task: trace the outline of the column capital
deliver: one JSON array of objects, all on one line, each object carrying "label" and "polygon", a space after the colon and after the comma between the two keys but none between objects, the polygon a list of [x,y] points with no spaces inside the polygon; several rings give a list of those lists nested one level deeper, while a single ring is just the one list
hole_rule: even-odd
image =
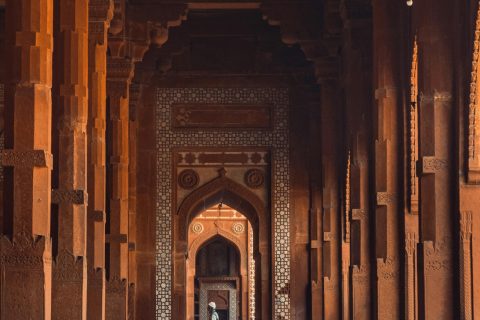
[{"label": "column capital", "polygon": [[113,17],[113,0],[89,0],[89,38],[91,42],[93,41],[102,44],[104,44],[106,40],[107,31],[110,25],[110,23]]},{"label": "column capital", "polygon": [[107,92],[109,96],[120,97],[128,97],[130,83],[133,77],[134,73],[134,64],[131,59],[125,58],[117,58],[109,57],[107,61]]}]

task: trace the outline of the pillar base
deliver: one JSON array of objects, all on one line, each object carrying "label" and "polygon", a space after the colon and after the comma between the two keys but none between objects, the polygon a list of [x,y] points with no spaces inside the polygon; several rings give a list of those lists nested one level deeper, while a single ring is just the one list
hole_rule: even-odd
[{"label": "pillar base", "polygon": [[126,280],[122,280],[118,278],[112,278],[106,282],[106,320],[125,320],[127,315],[127,284]]},{"label": "pillar base", "polygon": [[87,320],[105,320],[105,269],[95,269],[91,268],[88,270],[87,291]]},{"label": "pillar base", "polygon": [[77,320],[82,320],[82,315],[87,312],[84,307],[83,291],[84,273],[86,266],[86,262],[84,259],[76,257],[66,251],[60,251],[53,266],[52,274],[53,278],[52,283],[52,320],[62,320],[66,319]]},{"label": "pillar base", "polygon": [[49,319],[51,310],[50,299],[45,298],[50,296],[51,284],[51,240],[43,238],[34,239],[30,234],[26,233],[16,234],[13,242],[5,236],[0,239],[0,269],[1,275],[0,286],[1,298],[0,319],[7,320]]}]

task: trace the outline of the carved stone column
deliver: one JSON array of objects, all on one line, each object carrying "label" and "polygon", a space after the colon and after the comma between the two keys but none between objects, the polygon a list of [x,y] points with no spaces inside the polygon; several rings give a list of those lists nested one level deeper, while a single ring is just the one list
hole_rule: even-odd
[{"label": "carved stone column", "polygon": [[341,240],[342,231],[339,227],[341,218],[340,203],[338,196],[340,187],[341,157],[338,146],[343,137],[340,131],[340,124],[342,112],[338,110],[338,88],[337,81],[333,79],[326,79],[321,82],[321,157],[323,181],[322,192],[323,215],[321,215],[323,227],[322,231],[323,251],[323,288],[324,310],[324,319],[340,319],[341,286],[340,288],[341,276],[339,266],[341,262],[339,254],[339,249],[341,245]]},{"label": "carved stone column", "polygon": [[136,180],[137,170],[137,130],[138,126],[137,117],[137,105],[139,102],[141,95],[141,86],[137,84],[133,84],[130,86],[129,127],[129,210],[129,263],[128,280],[129,284],[128,315],[128,319],[135,319],[135,293],[137,278],[137,272],[136,243],[136,196],[137,178]]},{"label": "carved stone column", "polygon": [[98,320],[105,319],[105,239],[106,155],[105,133],[106,127],[106,105],[107,93],[106,85],[107,63],[107,32],[109,24],[113,16],[113,0],[90,0],[89,7],[89,119],[87,128],[88,132],[88,188],[89,200],[87,224],[87,255],[88,261],[87,304],[87,319]]},{"label": "carved stone column", "polygon": [[342,216],[342,229],[341,262],[342,281],[341,300],[342,319],[346,320],[350,319],[351,308],[350,299],[351,284],[350,277],[350,247],[351,235],[350,233],[351,223],[350,219],[351,215],[351,154],[349,150],[348,153],[345,165],[344,196],[344,200]]},{"label": "carved stone column", "polygon": [[376,124],[375,141],[375,181],[376,203],[375,211],[376,255],[376,303],[375,318],[380,319],[401,319],[400,296],[400,254],[399,250],[400,236],[400,221],[398,189],[400,174],[399,143],[402,108],[400,104],[401,98],[399,89],[402,84],[401,71],[402,62],[401,49],[401,43],[398,39],[402,37],[399,11],[404,7],[404,3],[396,2],[374,1],[373,10],[373,34],[374,50],[373,55],[375,79],[374,83],[376,104],[374,120]]},{"label": "carved stone column", "polygon": [[322,161],[321,156],[322,152],[321,115],[321,107],[320,95],[317,93],[312,95],[308,102],[309,107],[308,112],[309,133],[310,139],[306,142],[308,143],[307,150],[311,149],[307,154],[309,161],[309,237],[310,283],[310,317],[313,315],[324,315],[324,286],[323,279],[324,271],[323,254],[324,248],[323,239],[323,213],[322,192]]},{"label": "carved stone column", "polygon": [[[465,320],[476,319],[480,317],[480,282],[478,278],[480,271],[480,199],[480,157],[479,149],[480,145],[480,83],[479,79],[480,43],[480,4],[477,0],[471,3],[471,16],[475,19],[469,30],[470,50],[467,56],[472,59],[467,61],[467,68],[471,67],[470,87],[465,88],[469,94],[468,114],[465,109],[465,100],[459,99],[457,111],[459,122],[458,133],[460,152],[467,151],[463,154],[468,155],[468,161],[463,161],[461,156],[459,164],[461,174],[459,178],[460,203],[459,210],[459,232],[460,266],[459,270],[460,302],[460,319]],[[460,11],[455,20],[465,19],[464,12]],[[462,83],[464,74],[459,72],[458,83]],[[463,38],[457,37],[457,43],[461,44]],[[456,60],[464,58],[456,56]]]},{"label": "carved stone column", "polygon": [[58,179],[58,188],[52,191],[52,203],[58,204],[58,232],[57,245],[58,251],[53,268],[52,305],[52,319],[84,319],[86,315],[86,299],[83,299],[86,286],[86,246],[87,190],[87,142],[86,127],[88,116],[88,0],[62,0],[55,3],[59,20],[56,29],[55,43],[57,50],[55,56],[55,95],[54,102],[55,112],[58,116],[56,147],[58,168],[56,168]]},{"label": "carved stone column", "polygon": [[8,320],[39,319],[51,319],[51,250],[50,227],[51,183],[52,157],[51,152],[51,119],[52,115],[51,100],[53,32],[53,0],[28,1],[24,0],[7,0],[6,5],[6,55],[7,67],[5,105],[5,149],[2,153],[2,163],[5,168],[6,185],[5,192],[4,224],[12,238],[3,237],[0,241],[1,301],[0,318]]},{"label": "carved stone column", "polygon": [[372,315],[372,262],[371,242],[372,232],[371,227],[373,218],[370,194],[374,191],[370,182],[371,175],[372,147],[371,141],[372,133],[372,103],[373,99],[371,85],[372,81],[371,66],[371,8],[362,1],[343,2],[342,13],[345,26],[344,37],[345,41],[343,50],[344,66],[344,79],[346,102],[345,118],[346,122],[346,143],[351,146],[351,181],[350,185],[351,195],[350,199],[351,207],[350,236],[351,293],[351,313],[354,319],[370,319]]},{"label": "carved stone column", "polygon": [[109,99],[107,133],[110,141],[107,145],[107,152],[109,159],[108,169],[109,173],[109,197],[108,201],[109,213],[106,236],[109,259],[108,279],[106,290],[106,319],[125,319],[127,315],[128,246],[128,230],[129,220],[128,191],[129,142],[128,138],[129,128],[129,89],[131,80],[133,76],[134,65],[130,59],[125,58],[109,57],[107,68],[107,92]]},{"label": "carved stone column", "polygon": [[[453,239],[453,227],[452,223],[454,184],[453,134],[454,130],[453,120],[453,77],[454,67],[452,46],[454,45],[451,24],[455,4],[449,1],[439,1],[428,0],[416,2],[414,21],[418,24],[419,72],[419,160],[420,182],[420,241],[423,247],[421,254],[421,272],[420,286],[423,298],[418,316],[422,319],[455,319],[454,295],[455,289]],[[423,19],[427,14],[431,19]]]},{"label": "carved stone column", "polygon": [[405,319],[412,320],[418,319],[418,258],[419,224],[418,208],[419,202],[419,180],[417,171],[418,151],[418,48],[415,35],[412,35],[410,39],[409,58],[410,66],[409,79],[410,77],[409,104],[405,109],[405,125],[404,132],[406,132],[405,139],[406,145],[405,168],[405,189],[404,224],[404,246],[405,256],[404,260],[405,288]]}]

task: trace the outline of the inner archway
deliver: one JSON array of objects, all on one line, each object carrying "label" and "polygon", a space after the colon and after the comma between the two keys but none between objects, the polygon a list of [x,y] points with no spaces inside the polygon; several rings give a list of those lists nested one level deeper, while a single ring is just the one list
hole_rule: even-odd
[{"label": "inner archway", "polygon": [[254,258],[253,229],[247,218],[239,212],[228,206],[220,203],[202,212],[192,220],[189,227],[188,236],[188,253],[186,262],[187,280],[186,286],[187,296],[187,319],[207,319],[207,305],[211,300],[217,304],[217,311],[221,319],[253,319],[255,315],[255,262]]},{"label": "inner archway", "polygon": [[[229,319],[261,319],[264,313],[268,314],[270,310],[271,288],[271,271],[269,241],[269,219],[266,215],[267,209],[262,200],[243,186],[222,175],[199,188],[186,197],[180,206],[175,221],[175,279],[178,289],[175,293],[176,303],[184,306],[185,314],[177,318],[190,320],[206,318],[206,305],[208,301],[208,290],[204,292],[204,301],[201,295],[202,287],[210,288],[213,293],[220,291],[230,296],[234,293],[233,305],[235,313],[231,313],[233,309],[229,308]],[[209,277],[204,277],[205,273],[197,273],[197,258],[201,258],[198,254],[211,243],[220,240],[228,245],[239,258],[237,267],[233,265],[223,268],[228,274]]]}]

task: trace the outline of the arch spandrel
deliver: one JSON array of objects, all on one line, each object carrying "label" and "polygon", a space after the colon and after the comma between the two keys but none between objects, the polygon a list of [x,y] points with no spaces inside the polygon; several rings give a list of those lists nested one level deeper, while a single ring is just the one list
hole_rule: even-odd
[{"label": "arch spandrel", "polygon": [[178,222],[176,228],[179,240],[186,240],[187,234],[188,226],[195,216],[207,208],[218,203],[223,203],[229,206],[245,215],[252,225],[252,227],[260,232],[260,239],[262,239],[262,233],[268,232],[269,218],[266,216],[268,211],[265,203],[256,195],[245,187],[229,178],[222,175],[221,176],[198,188],[188,195],[180,205],[176,214]]}]

